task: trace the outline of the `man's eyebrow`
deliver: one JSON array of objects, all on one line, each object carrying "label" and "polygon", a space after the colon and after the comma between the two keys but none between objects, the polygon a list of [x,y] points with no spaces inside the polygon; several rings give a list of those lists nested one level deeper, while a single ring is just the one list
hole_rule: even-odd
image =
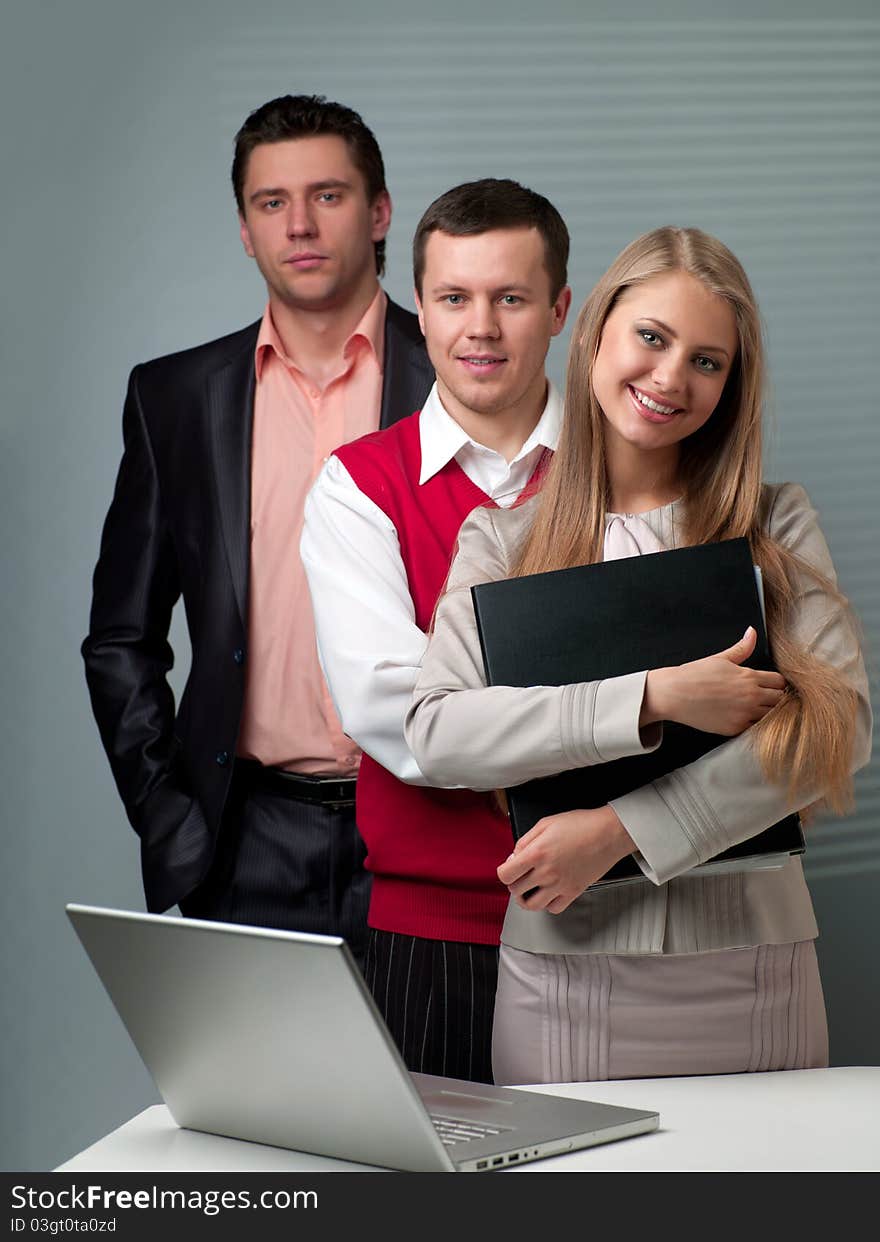
[{"label": "man's eyebrow", "polygon": [[[508,284],[500,286],[490,291],[492,298],[509,294],[528,294],[532,292],[531,286],[524,284]],[[472,292],[471,288],[451,282],[441,282],[431,288],[431,294],[468,293]]]},{"label": "man's eyebrow", "polygon": [[330,189],[352,189],[352,182],[342,179],[327,179],[321,181],[309,184],[305,189],[309,192],[318,192]]},{"label": "man's eyebrow", "polygon": [[[649,316],[641,316],[642,321],[653,323],[674,339],[678,340],[678,335],[671,327],[660,320]],[[713,345],[703,344],[695,347],[698,351],[702,351],[722,354],[726,357],[730,357],[728,351],[719,345]]]},{"label": "man's eyebrow", "polygon": [[252,203],[263,197],[267,197],[271,198],[284,196],[285,190],[281,187],[259,187],[249,195],[248,201]]},{"label": "man's eyebrow", "polygon": [[[336,189],[352,189],[352,183],[342,179],[328,179],[306,185],[305,193],[313,193]],[[259,187],[250,194],[248,201],[252,203],[263,197],[284,197],[289,192],[283,187]]]}]

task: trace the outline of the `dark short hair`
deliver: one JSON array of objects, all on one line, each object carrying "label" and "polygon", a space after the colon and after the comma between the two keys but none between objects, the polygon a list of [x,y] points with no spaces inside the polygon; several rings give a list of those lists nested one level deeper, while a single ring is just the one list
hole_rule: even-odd
[{"label": "dark short hair", "polygon": [[[317,95],[286,95],[267,102],[250,114],[236,135],[231,175],[233,188],[239,212],[244,215],[243,190],[250,153],[259,145],[301,138],[328,135],[340,136],[346,143],[353,162],[363,177],[368,201],[372,204],[379,194],[386,190],[384,163],[376,138],[357,112],[350,108]],[[383,239],[374,243],[377,273],[381,275],[384,269],[385,243]]]},{"label": "dark short hair", "polygon": [[413,270],[415,287],[421,297],[427,240],[432,232],[441,231],[453,236],[477,235],[496,229],[536,228],[544,242],[545,266],[550,280],[552,300],[556,299],[567,282],[567,265],[569,250],[569,234],[565,224],[555,207],[543,196],[510,179],[486,178],[456,186],[435,200],[424,213],[416,229],[413,242]]}]

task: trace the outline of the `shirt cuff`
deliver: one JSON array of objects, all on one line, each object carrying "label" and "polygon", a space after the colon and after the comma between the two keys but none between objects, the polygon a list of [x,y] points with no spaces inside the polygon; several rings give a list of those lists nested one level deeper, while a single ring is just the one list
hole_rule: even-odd
[{"label": "shirt cuff", "polygon": [[662,740],[662,724],[653,724],[640,730],[638,723],[643,701],[647,671],[642,671],[597,682],[572,684],[563,688],[561,719],[562,746],[573,767],[587,766],[656,750]]},{"label": "shirt cuff", "polygon": [[659,885],[686,872],[713,857],[727,846],[720,834],[706,831],[706,808],[701,809],[688,798],[683,781],[675,774],[667,774],[661,781],[649,784],[611,801],[610,805],[637,846],[635,860],[647,878]]},{"label": "shirt cuff", "polygon": [[645,691],[647,670],[604,680],[598,684],[595,703],[594,744],[602,762],[608,762],[622,757],[655,751],[662,741],[662,724],[658,722],[640,729],[639,722]]}]

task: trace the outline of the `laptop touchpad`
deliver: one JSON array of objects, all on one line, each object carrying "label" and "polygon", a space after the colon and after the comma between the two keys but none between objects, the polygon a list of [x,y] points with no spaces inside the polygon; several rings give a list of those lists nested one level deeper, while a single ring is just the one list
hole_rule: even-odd
[{"label": "laptop touchpad", "polygon": [[477,1094],[463,1093],[441,1090],[419,1092],[423,1102],[428,1111],[441,1112],[446,1109],[453,1108],[476,1115],[489,1110],[498,1111],[501,1106],[510,1107],[515,1101],[493,1097],[484,1097]]}]

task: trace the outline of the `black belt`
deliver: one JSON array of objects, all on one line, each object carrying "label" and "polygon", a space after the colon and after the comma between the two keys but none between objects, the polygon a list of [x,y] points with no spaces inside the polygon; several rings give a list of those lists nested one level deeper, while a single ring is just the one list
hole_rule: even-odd
[{"label": "black belt", "polygon": [[273,767],[265,766],[254,760],[237,759],[235,763],[235,773],[247,787],[262,789],[273,794],[293,800],[327,806],[331,808],[355,805],[356,779],[304,775]]}]

